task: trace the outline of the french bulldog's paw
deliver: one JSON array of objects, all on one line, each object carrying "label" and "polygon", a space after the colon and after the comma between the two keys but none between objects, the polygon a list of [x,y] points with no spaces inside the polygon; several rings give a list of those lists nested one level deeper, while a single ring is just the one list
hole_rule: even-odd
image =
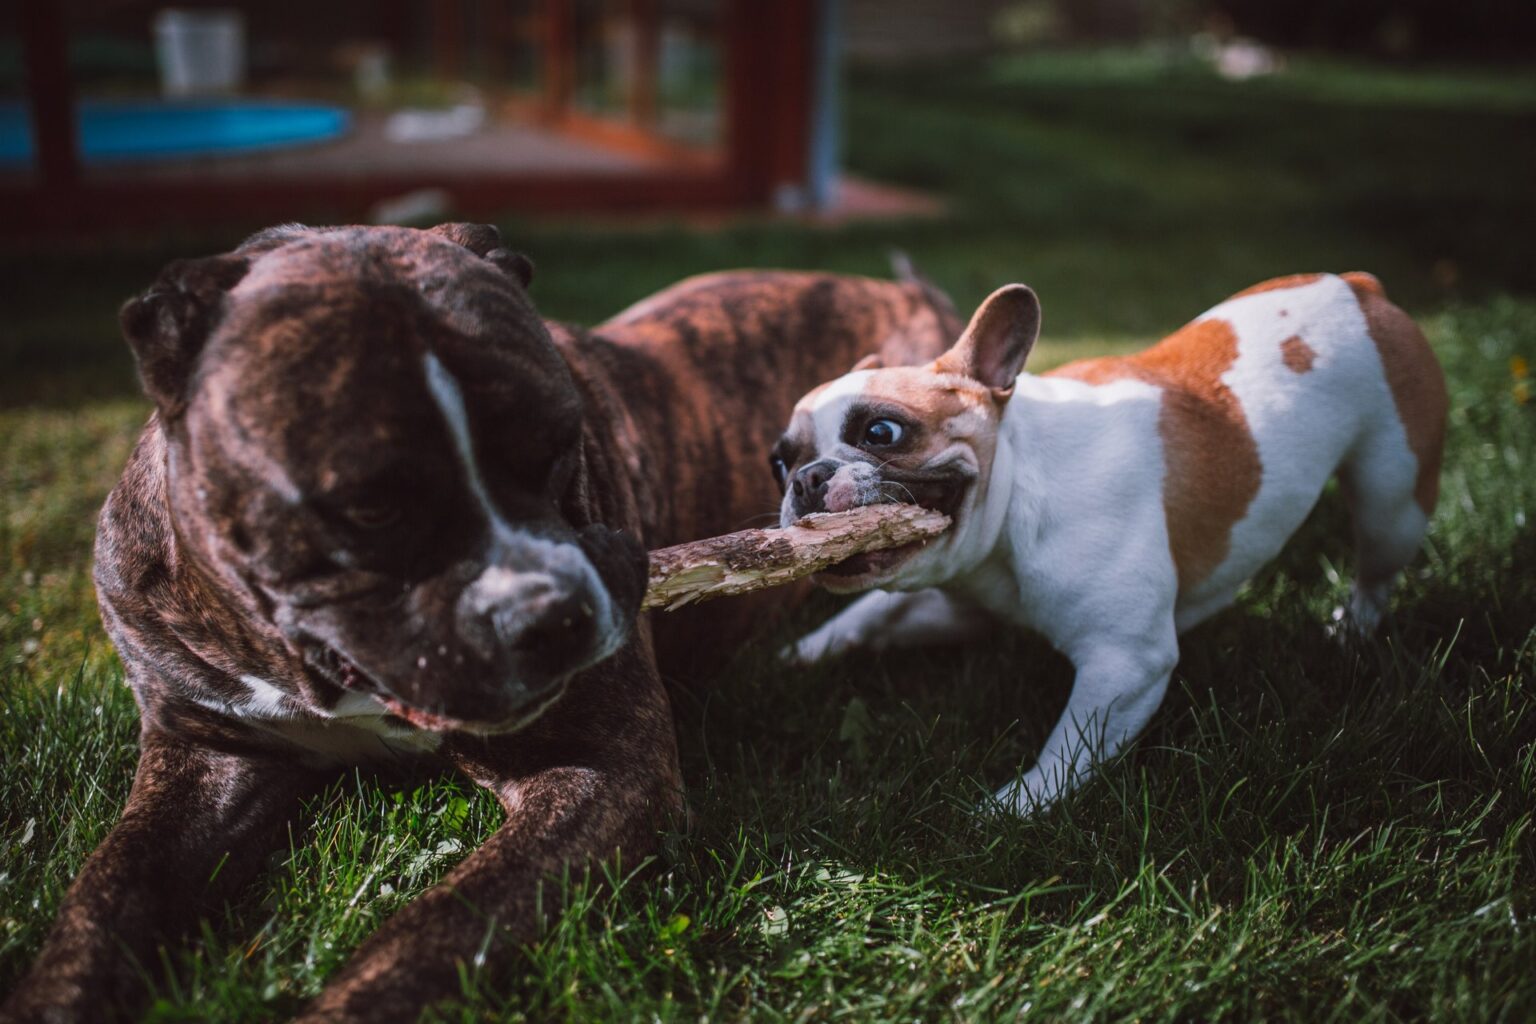
[{"label": "french bulldog's paw", "polygon": [[1383,615],[1378,608],[1352,600],[1351,605],[1334,607],[1324,628],[1325,634],[1335,643],[1342,647],[1370,642],[1381,627]]},{"label": "french bulldog's paw", "polygon": [[778,652],[778,660],[785,665],[801,668],[809,667],[828,659],[833,653],[830,643],[813,633],[806,636],[797,641],[784,645]]},{"label": "french bulldog's paw", "polygon": [[1335,607],[1331,612],[1328,620],[1324,625],[1324,633],[1330,640],[1342,646],[1346,644],[1350,638],[1352,631],[1348,618],[1347,609],[1341,605]]},{"label": "french bulldog's paw", "polygon": [[976,816],[981,820],[1011,817],[1026,819],[1037,816],[1048,810],[1063,793],[1064,788],[1056,778],[1031,770],[1022,777],[1000,788],[989,798],[983,800],[976,809]]},{"label": "french bulldog's paw", "polygon": [[978,822],[996,821],[1012,817],[1023,817],[1028,815],[1030,804],[1026,798],[1021,799],[1022,790],[1018,782],[1003,787],[980,801],[974,809],[974,815]]},{"label": "french bulldog's paw", "polygon": [[971,808],[970,825],[979,828],[1004,821],[1017,815],[1013,809],[1002,801],[998,794],[987,794]]}]

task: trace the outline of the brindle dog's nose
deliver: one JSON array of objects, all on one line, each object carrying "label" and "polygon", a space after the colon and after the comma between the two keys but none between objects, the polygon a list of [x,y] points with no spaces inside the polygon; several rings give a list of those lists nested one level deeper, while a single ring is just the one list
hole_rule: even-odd
[{"label": "brindle dog's nose", "polygon": [[825,496],[828,483],[836,471],[836,466],[826,461],[817,461],[809,464],[796,471],[791,481],[791,489],[794,496],[796,509],[802,514],[825,510]]},{"label": "brindle dog's nose", "polygon": [[597,625],[592,598],[582,590],[570,595],[550,601],[532,615],[513,615],[514,622],[498,625],[498,630],[508,642],[515,660],[530,682],[541,677],[558,677],[588,656],[596,641]]}]

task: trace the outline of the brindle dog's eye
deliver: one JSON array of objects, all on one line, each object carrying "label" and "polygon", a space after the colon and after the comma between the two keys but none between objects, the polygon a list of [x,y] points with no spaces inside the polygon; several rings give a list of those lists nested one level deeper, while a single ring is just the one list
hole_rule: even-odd
[{"label": "brindle dog's eye", "polygon": [[382,530],[397,524],[402,517],[404,511],[397,505],[380,505],[355,505],[346,507],[344,513],[349,522],[362,529],[370,531]]},{"label": "brindle dog's eye", "polygon": [[777,455],[770,455],[769,462],[771,468],[778,486],[782,489],[785,487],[788,477],[788,468],[784,460]]},{"label": "brindle dog's eye", "polygon": [[893,445],[900,441],[904,434],[904,428],[894,420],[882,418],[871,421],[865,428],[862,443],[866,445],[881,447]]}]

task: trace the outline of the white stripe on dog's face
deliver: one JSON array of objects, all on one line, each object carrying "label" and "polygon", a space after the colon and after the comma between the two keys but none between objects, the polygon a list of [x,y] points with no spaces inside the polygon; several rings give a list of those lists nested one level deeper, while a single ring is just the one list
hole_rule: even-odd
[{"label": "white stripe on dog's face", "polygon": [[[507,522],[493,503],[479,469],[463,397],[457,381],[432,352],[423,358],[427,385],[446,422],[472,495],[492,528],[493,546],[482,574],[466,588],[465,595],[482,613],[500,600],[517,600],[531,587],[539,585],[554,586],[557,582],[567,587],[581,586],[593,599],[600,642],[588,664],[596,663],[618,650],[627,632],[606,588],[585,553],[575,544],[553,542],[517,529]],[[563,570],[552,575],[548,570]]]},{"label": "white stripe on dog's face", "polygon": [[850,373],[807,395],[802,406],[812,417],[816,450],[820,456],[832,455],[841,442],[841,431],[848,409],[863,392],[876,371],[864,370]]},{"label": "white stripe on dog's face", "polygon": [[472,438],[462,394],[456,381],[434,354],[428,353],[424,359],[427,384],[447,424],[469,487],[478,505],[490,524],[497,540],[512,539],[516,534],[492,502],[483,481],[474,452]]},{"label": "white stripe on dog's face", "polygon": [[[821,458],[843,463],[859,454],[841,442],[842,427],[849,408],[860,396],[874,371],[864,370],[852,372],[812,389],[796,403],[785,436],[792,438],[800,449],[801,456],[796,464],[788,467],[791,473],[801,465]],[[780,502],[780,526],[789,526],[798,518],[791,488],[786,486]],[[846,475],[847,465],[836,470],[833,479]]]}]

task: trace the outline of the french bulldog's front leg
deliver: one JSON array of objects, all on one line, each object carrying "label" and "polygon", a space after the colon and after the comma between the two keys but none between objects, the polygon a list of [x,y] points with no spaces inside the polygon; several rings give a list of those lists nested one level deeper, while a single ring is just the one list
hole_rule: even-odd
[{"label": "french bulldog's front leg", "polygon": [[[461,978],[483,963],[495,966],[517,947],[537,939],[544,926],[543,915],[558,913],[562,873],[576,877],[622,850],[625,865],[634,865],[655,848],[658,830],[681,803],[674,734],[660,682],[651,667],[648,683],[603,687],[601,692],[570,693],[527,731],[499,738],[456,737],[450,754],[473,779],[495,791],[507,814],[503,825],[439,884],[396,914],[366,941],[298,1020],[308,1022],[415,1022],[427,1006],[461,994]],[[593,672],[607,671],[622,653]]]},{"label": "french bulldog's front leg", "polygon": [[1163,638],[1129,638],[1091,643],[1072,658],[1077,672],[1065,711],[1050,733],[1033,768],[997,792],[994,800],[1005,810],[1022,816],[1043,811],[1069,790],[1084,781],[1097,765],[1110,759],[1139,734],[1162,702],[1178,654],[1171,621]]},{"label": "french bulldog's front leg", "polygon": [[834,658],[859,649],[881,650],[890,647],[902,647],[965,641],[985,633],[993,621],[984,611],[958,602],[941,590],[926,589],[912,592],[873,591],[860,597],[818,628],[781,651],[781,658],[789,663],[803,666]]},{"label": "french bulldog's front leg", "polygon": [[0,1021],[98,1021],[128,1014],[144,998],[142,972],[156,970],[156,946],[192,922],[198,912],[234,890],[251,876],[282,836],[281,827],[297,809],[301,797],[317,789],[324,777],[271,755],[226,753],[151,732],[143,737],[136,776],[122,818],[86,862],[64,898],[55,923],[34,966],[0,1010]]}]

